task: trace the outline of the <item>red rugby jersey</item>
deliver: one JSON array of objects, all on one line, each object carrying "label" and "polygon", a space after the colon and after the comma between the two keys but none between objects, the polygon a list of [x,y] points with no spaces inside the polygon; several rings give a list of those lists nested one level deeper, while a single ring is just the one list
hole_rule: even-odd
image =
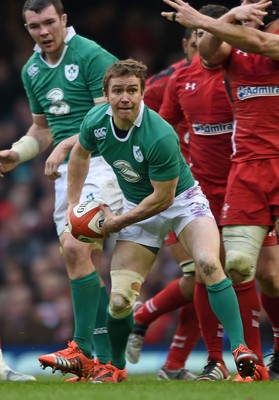
[{"label": "red rugby jersey", "polygon": [[226,92],[222,66],[212,69],[208,69],[203,66],[200,61],[200,56],[195,56],[190,64],[174,72],[170,78],[164,96],[163,103],[160,109],[159,114],[171,124],[175,125],[181,121],[185,116],[188,120],[190,152],[191,169],[195,178],[206,184],[223,185],[225,187],[230,166],[230,157],[232,152],[231,139],[233,127],[233,117],[231,105]]},{"label": "red rugby jersey", "polygon": [[[185,66],[187,62],[185,58],[178,62],[171,65],[167,68],[163,70],[158,73],[153,75],[146,80],[146,87],[145,91],[144,100],[145,104],[151,109],[158,112],[161,106],[163,99],[164,92],[167,86],[167,84],[172,73],[178,69]],[[180,139],[180,145],[182,153],[187,162],[189,161],[188,136],[189,137],[187,120],[183,119],[176,128],[177,133]]]},{"label": "red rugby jersey", "polygon": [[147,106],[154,111],[158,112],[161,106],[163,99],[163,97],[166,86],[171,74],[176,70],[186,65],[186,59],[184,58],[176,63],[172,64],[167,68],[149,77],[145,82],[146,86],[144,97],[144,101]]},{"label": "red rugby jersey", "polygon": [[279,62],[259,55],[245,53],[233,47],[231,54],[225,66],[226,75],[230,84],[234,103],[235,115],[235,131],[233,137],[233,161],[240,162],[255,159],[274,158],[279,156],[279,140],[278,127],[279,105]]}]

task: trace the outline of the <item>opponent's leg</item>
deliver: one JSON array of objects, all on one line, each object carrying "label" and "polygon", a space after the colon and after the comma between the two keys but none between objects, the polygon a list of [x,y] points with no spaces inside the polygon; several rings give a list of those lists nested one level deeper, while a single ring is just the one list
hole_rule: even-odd
[{"label": "opponent's leg", "polygon": [[[263,359],[260,332],[259,319],[261,307],[254,277],[259,254],[263,241],[269,227],[245,226],[225,226],[223,229],[223,238],[226,251],[226,269],[234,284],[234,288],[238,299],[241,314],[244,330],[245,339],[250,349],[252,349],[258,357],[258,373],[261,368],[261,373],[255,374],[255,378],[263,377],[261,380],[266,380],[267,371]],[[241,377],[237,376],[234,381],[240,381]]]},{"label": "opponent's leg", "polygon": [[253,376],[256,365],[258,360],[256,355],[246,347],[245,343],[242,323],[237,299],[230,280],[225,275],[219,259],[219,252],[220,242],[219,233],[215,222],[212,218],[206,217],[200,217],[188,223],[179,236],[181,243],[185,246],[185,250],[190,252],[192,255],[201,277],[207,286],[210,304],[215,314],[222,324],[229,337],[232,350],[239,373],[243,376]]}]

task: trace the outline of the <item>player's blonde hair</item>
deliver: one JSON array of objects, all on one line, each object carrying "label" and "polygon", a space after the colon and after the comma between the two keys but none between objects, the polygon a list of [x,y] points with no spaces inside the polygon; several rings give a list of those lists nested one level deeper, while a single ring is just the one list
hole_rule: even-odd
[{"label": "player's blonde hair", "polygon": [[105,93],[107,93],[110,80],[113,78],[125,76],[129,76],[133,75],[139,78],[142,92],[144,91],[145,87],[145,83],[147,72],[147,66],[143,63],[141,61],[137,61],[133,59],[129,58],[129,59],[118,61],[109,66],[106,71],[103,80],[103,89]]}]

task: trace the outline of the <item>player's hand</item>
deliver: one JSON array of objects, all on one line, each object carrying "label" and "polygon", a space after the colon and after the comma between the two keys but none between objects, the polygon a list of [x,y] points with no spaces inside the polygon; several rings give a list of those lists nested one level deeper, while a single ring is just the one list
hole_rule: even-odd
[{"label": "player's hand", "polygon": [[201,14],[187,3],[181,0],[163,0],[163,2],[174,9],[170,12],[161,12],[161,15],[170,21],[177,22],[183,26],[191,28],[195,28],[199,27],[200,22],[204,15]]},{"label": "player's hand", "polygon": [[102,231],[104,238],[108,238],[110,235],[110,233],[119,232],[122,228],[122,227],[119,222],[119,217],[112,213],[112,212],[109,207],[103,206],[105,205],[100,204],[99,206],[102,211],[104,212],[105,218],[104,223],[103,221]]},{"label": "player's hand", "polygon": [[18,166],[20,162],[19,158],[19,154],[16,151],[12,150],[2,150],[4,151],[0,151],[0,177],[4,177],[4,174],[12,170]]},{"label": "player's hand", "polygon": [[61,177],[61,173],[58,170],[58,168],[66,158],[67,152],[65,151],[58,145],[52,152],[45,162],[45,167],[44,174],[50,178],[48,179],[55,180]]},{"label": "player's hand", "polygon": [[230,10],[228,14],[232,14],[234,18],[235,21],[253,21],[259,24],[259,25],[263,25],[262,18],[268,13],[264,10],[273,3],[272,2],[268,0],[262,0],[257,3],[254,3],[236,7]]}]

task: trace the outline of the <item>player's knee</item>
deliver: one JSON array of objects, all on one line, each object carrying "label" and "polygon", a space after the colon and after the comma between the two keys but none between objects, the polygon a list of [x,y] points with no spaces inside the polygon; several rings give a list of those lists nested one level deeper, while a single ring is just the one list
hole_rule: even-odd
[{"label": "player's knee", "polygon": [[64,234],[60,236],[61,250],[62,255],[67,265],[76,265],[80,264],[81,265],[88,260],[91,256],[92,251],[96,250],[100,251],[102,248],[101,243],[94,247],[96,243],[84,243],[77,240],[70,234]]},{"label": "player's knee", "polygon": [[202,255],[204,256],[198,258],[195,262],[199,269],[199,273],[202,273],[202,276],[212,276],[216,274],[221,267],[220,260],[219,262],[218,257],[211,257],[208,255]]},{"label": "player's knee", "polygon": [[78,253],[76,247],[73,245],[72,240],[69,240],[66,238],[61,241],[61,248],[63,257],[66,262],[72,264],[75,260],[77,257]]},{"label": "player's knee", "polygon": [[111,282],[112,286],[111,289],[110,312],[113,317],[118,318],[123,318],[127,316],[132,312],[136,299],[140,292],[141,286],[144,280],[143,276],[137,272],[124,270],[115,270],[111,272]]},{"label": "player's knee", "polygon": [[233,283],[240,283],[247,282],[254,279],[255,273],[255,265],[250,255],[241,251],[233,250],[229,250],[226,254],[226,262],[225,267],[226,271],[231,279]]},{"label": "player's knee", "polygon": [[113,292],[112,294],[111,292],[110,305],[110,312],[113,317],[118,318],[123,318],[129,315],[132,311],[132,303],[125,299],[123,295],[118,293]]},{"label": "player's knee", "polygon": [[223,237],[226,254],[226,260],[225,267],[226,271],[233,282],[234,283],[240,283],[247,282],[255,278],[255,274],[256,266],[261,246],[267,231],[267,227],[257,226],[230,226],[223,228]]}]

